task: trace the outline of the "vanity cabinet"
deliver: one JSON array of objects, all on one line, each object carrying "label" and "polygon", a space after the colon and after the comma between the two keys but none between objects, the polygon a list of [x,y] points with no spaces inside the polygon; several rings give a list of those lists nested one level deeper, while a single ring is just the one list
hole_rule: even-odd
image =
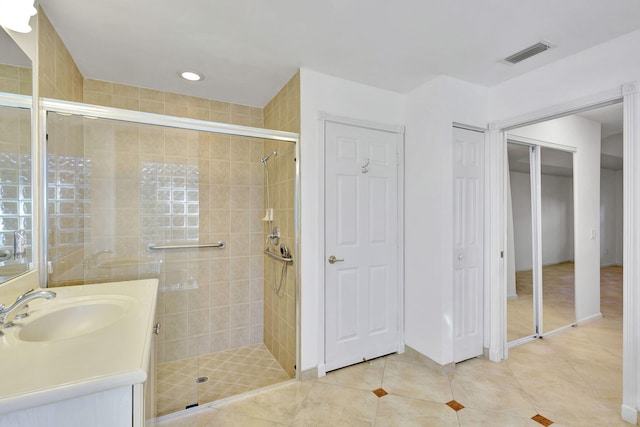
[{"label": "vanity cabinet", "polygon": [[[5,330],[5,335],[0,338],[0,386],[0,427],[149,427],[155,424],[153,327],[158,279],[147,279],[134,281],[55,288],[57,296],[49,300],[35,300],[30,309],[30,316],[14,327]],[[52,326],[52,334],[34,339],[20,335],[28,326],[49,328],[49,324],[41,319],[59,319],[63,316],[80,316],[72,322],[65,322],[65,329]],[[84,324],[93,313],[105,312],[105,308],[111,310],[109,319],[93,318],[99,328],[94,330],[72,330],[76,335],[68,336],[74,325]]]},{"label": "vanity cabinet", "polygon": [[22,410],[0,415],[0,427],[42,427],[46,426],[83,427],[155,427],[155,371],[154,352],[151,350],[147,381],[143,384],[137,384],[99,392]]},{"label": "vanity cabinet", "polygon": [[36,427],[51,426],[80,427],[90,426],[95,427],[139,427],[139,423],[134,424],[133,416],[135,403],[134,390],[140,386],[136,385],[93,393],[88,395],[51,403],[36,407],[0,415],[0,427]]}]

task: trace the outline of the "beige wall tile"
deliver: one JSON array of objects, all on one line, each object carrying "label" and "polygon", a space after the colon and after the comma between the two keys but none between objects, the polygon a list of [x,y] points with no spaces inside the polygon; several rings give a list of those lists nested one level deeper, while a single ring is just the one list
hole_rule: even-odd
[{"label": "beige wall tile", "polygon": [[[60,38],[51,24],[41,6],[39,6],[38,20],[39,66],[40,96],[48,98],[52,98],[79,102],[83,100],[83,95],[82,90],[78,88],[78,84],[82,84],[83,78],[71,56]],[[42,82],[46,79],[48,84]]]}]

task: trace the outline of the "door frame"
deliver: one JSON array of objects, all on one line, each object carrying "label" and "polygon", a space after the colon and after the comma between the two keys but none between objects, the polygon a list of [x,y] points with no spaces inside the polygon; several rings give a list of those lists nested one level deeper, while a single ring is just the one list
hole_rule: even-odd
[{"label": "door frame", "polygon": [[490,123],[487,138],[489,156],[487,165],[492,171],[488,184],[490,191],[491,228],[489,233],[490,259],[490,341],[489,356],[492,361],[501,361],[507,358],[506,335],[506,266],[504,260],[504,252],[507,248],[506,207],[506,183],[500,165],[504,165],[506,152],[506,134],[509,129],[541,122],[622,101],[624,112],[623,149],[624,222],[623,291],[623,383],[621,413],[622,419],[633,424],[637,423],[640,400],[640,371],[640,349],[635,344],[640,334],[640,326],[636,323],[640,312],[640,291],[634,286],[640,279],[640,239],[637,233],[640,226],[635,218],[640,213],[636,205],[640,203],[640,171],[636,169],[640,162],[640,150],[637,146],[640,142],[640,99],[637,82],[631,82],[607,91],[553,106],[501,121]]},{"label": "door frame", "polygon": [[326,156],[325,126],[327,122],[332,122],[352,126],[392,133],[396,135],[398,155],[398,187],[397,191],[398,197],[398,284],[398,341],[397,345],[398,353],[404,352],[404,258],[404,139],[405,127],[400,125],[385,124],[335,115],[320,111],[319,117],[318,152],[322,152],[319,174],[318,206],[321,219],[318,224],[318,252],[322,257],[318,274],[321,290],[318,295],[318,334],[317,339],[319,364],[317,370],[317,377],[322,377],[326,375],[325,339],[326,326],[325,275],[325,224],[326,217],[325,194],[326,170]]}]

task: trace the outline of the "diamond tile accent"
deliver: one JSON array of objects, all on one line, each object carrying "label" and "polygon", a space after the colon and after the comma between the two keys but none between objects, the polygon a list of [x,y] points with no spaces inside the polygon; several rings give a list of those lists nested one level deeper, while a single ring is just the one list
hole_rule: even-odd
[{"label": "diamond tile accent", "polygon": [[384,396],[388,394],[383,388],[379,388],[375,390],[373,390],[373,393],[379,398]]},{"label": "diamond tile accent", "polygon": [[531,419],[546,427],[550,426],[554,422],[539,414],[536,415],[531,418]]},{"label": "diamond tile accent", "polygon": [[451,401],[446,403],[450,408],[457,412],[464,408],[464,406],[458,402],[454,400]]}]

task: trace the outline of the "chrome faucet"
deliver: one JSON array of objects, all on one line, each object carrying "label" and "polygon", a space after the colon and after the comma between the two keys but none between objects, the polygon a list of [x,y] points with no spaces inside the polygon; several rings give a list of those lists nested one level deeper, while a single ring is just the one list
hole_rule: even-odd
[{"label": "chrome faucet", "polygon": [[[29,301],[40,298],[51,299],[56,297],[56,293],[49,290],[41,290],[34,292],[34,289],[30,289],[17,297],[16,301],[10,306],[5,308],[4,304],[0,304],[0,323],[4,329],[13,326],[13,321],[16,317],[18,312],[22,309],[26,307]],[[20,318],[26,317],[26,313],[25,315],[20,315]]]}]

